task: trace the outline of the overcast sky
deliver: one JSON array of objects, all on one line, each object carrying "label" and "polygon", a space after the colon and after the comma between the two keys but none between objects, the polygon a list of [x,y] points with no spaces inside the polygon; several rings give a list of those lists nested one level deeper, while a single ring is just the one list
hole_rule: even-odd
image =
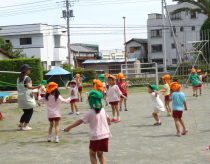
[{"label": "overcast sky", "polygon": [[[74,12],[75,18],[71,20],[71,26],[76,28],[71,28],[71,43],[84,43],[99,44],[100,49],[123,49],[124,36],[123,35],[123,16],[127,17],[126,18],[126,24],[127,40],[130,40],[132,38],[147,38],[146,28],[147,22],[147,15],[151,13],[161,13],[161,0],[79,0],[81,1],[76,0],[71,8]],[[62,10],[64,10],[64,1],[60,0],[6,0],[0,0],[1,7],[0,8],[0,26],[11,25],[27,24],[36,23],[45,23],[57,25],[65,25],[66,21],[62,18]],[[168,5],[173,4],[172,0],[166,0]],[[87,27],[98,27],[96,28],[85,28]],[[115,28],[120,27],[122,28]]]}]

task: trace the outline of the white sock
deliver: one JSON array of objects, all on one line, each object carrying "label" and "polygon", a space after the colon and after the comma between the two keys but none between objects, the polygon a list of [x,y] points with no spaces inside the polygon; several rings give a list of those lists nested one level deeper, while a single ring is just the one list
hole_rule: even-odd
[{"label": "white sock", "polygon": [[117,117],[118,120],[120,120],[120,117]]},{"label": "white sock", "polygon": [[158,123],[162,122],[160,121],[160,120],[156,122]]},{"label": "white sock", "polygon": [[116,119],[115,115],[113,118],[114,119]]}]

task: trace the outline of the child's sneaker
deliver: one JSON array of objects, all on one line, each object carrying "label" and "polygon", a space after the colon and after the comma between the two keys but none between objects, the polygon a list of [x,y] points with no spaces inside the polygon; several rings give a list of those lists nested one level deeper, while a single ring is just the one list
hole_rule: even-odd
[{"label": "child's sneaker", "polygon": [[59,136],[56,136],[55,139],[55,143],[59,143]]},{"label": "child's sneaker", "polygon": [[185,134],[189,131],[186,129],[184,130],[183,130],[181,134],[183,135],[187,135]]},{"label": "child's sneaker", "polygon": [[69,114],[74,114],[74,112],[71,112],[67,114],[71,115]]},{"label": "child's sneaker", "polygon": [[23,130],[21,129],[23,128],[19,125],[17,129],[19,131]]},{"label": "child's sneaker", "polygon": [[193,94],[193,96],[196,96],[196,94]]},{"label": "child's sneaker", "polygon": [[110,121],[112,122],[115,122],[116,120],[114,118]]},{"label": "child's sneaker", "polygon": [[198,94],[196,94],[196,97],[198,97]]},{"label": "child's sneaker", "polygon": [[28,131],[26,130],[31,130],[32,128],[28,126],[24,127],[22,127],[22,130]]},{"label": "child's sneaker", "polygon": [[179,132],[178,132],[174,134],[174,136],[181,137],[181,133]]},{"label": "child's sneaker", "polygon": [[76,115],[79,115],[81,113],[77,112],[76,111]]},{"label": "child's sneaker", "polygon": [[128,111],[128,109],[129,108],[125,107],[125,111]]},{"label": "child's sneaker", "polygon": [[81,102],[83,102],[83,99],[81,97]]},{"label": "child's sneaker", "polygon": [[48,137],[48,142],[51,142],[52,140],[52,136],[50,134]]},{"label": "child's sneaker", "polygon": [[115,123],[118,123],[122,121],[119,119],[117,119],[116,118]]},{"label": "child's sneaker", "polygon": [[170,111],[167,115],[167,116],[171,116],[172,114]]},{"label": "child's sneaker", "polygon": [[122,111],[122,107],[121,106],[119,110]]},{"label": "child's sneaker", "polygon": [[158,122],[154,124],[154,126],[158,126],[162,124],[161,122]]}]

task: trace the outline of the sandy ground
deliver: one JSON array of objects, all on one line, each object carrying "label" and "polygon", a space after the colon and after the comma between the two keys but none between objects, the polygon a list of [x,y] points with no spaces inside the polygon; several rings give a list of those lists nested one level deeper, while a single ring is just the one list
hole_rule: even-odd
[{"label": "sandy ground", "polygon": [[[112,124],[110,128],[113,136],[110,140],[109,147],[109,152],[105,154],[108,164],[139,164],[143,163],[148,164],[160,163],[164,164],[185,163],[202,164],[209,163],[207,156],[210,156],[210,151],[205,152],[205,147],[210,144],[209,135],[210,137],[210,121],[209,117],[210,113],[210,87],[205,87],[202,96],[196,97],[192,96],[191,88],[182,90],[186,95],[189,108],[193,109],[196,119],[196,124],[193,113],[190,111],[185,112],[183,118],[189,130],[189,134],[185,136],[179,137],[172,136],[176,131],[172,117],[166,117],[166,111],[160,114],[163,125],[157,127],[153,126],[154,120],[151,116],[152,110],[150,95],[145,92],[129,94],[129,112],[122,111],[121,116],[122,122],[117,124]],[[47,118],[46,111],[46,107],[36,107],[30,125],[33,129],[30,131],[18,131],[16,130],[22,111],[17,108],[17,104],[6,104],[0,106],[0,111],[3,113],[4,119],[0,121],[0,164],[29,164],[64,164],[68,163],[75,164],[89,164],[88,148],[89,142],[89,129],[88,125],[83,124],[68,133],[60,132],[60,144],[46,142],[47,138],[47,132],[49,124]],[[64,128],[78,119],[88,110],[88,105],[86,101],[79,104],[81,114],[79,116],[66,114],[70,111],[69,104],[61,104],[62,119],[59,127]],[[109,115],[111,115],[111,108],[105,108]],[[192,134],[196,127],[197,122],[197,130]]]}]

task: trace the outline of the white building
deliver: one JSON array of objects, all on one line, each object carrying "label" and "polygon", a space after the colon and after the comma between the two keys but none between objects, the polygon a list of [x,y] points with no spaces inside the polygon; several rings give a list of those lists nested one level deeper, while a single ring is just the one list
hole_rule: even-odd
[{"label": "white building", "polygon": [[[185,50],[187,50],[186,46],[186,42],[189,41],[199,41],[200,39],[200,29],[202,24],[203,24],[207,17],[205,15],[196,13],[192,14],[188,12],[183,12],[172,15],[171,13],[170,15],[178,45],[181,53],[182,57],[183,58]],[[161,67],[163,63],[163,31],[162,24],[163,26],[162,18],[162,14],[155,13],[153,14],[148,14],[147,26],[148,32],[148,52],[149,62],[157,62]],[[177,64],[177,55],[175,46],[170,26],[168,17],[166,16],[165,22],[165,26],[166,46],[166,56],[167,66],[169,66]],[[168,5],[169,14],[170,13],[176,9],[184,7],[191,7],[193,8],[194,6],[188,3],[182,3],[184,4]]]},{"label": "white building", "polygon": [[100,52],[100,56],[101,55],[103,59],[124,59],[125,57],[124,52],[114,52],[102,51],[104,52]]},{"label": "white building", "polygon": [[[68,57],[67,49],[67,45],[66,28],[62,26],[54,26],[46,24],[24,24],[26,25],[21,25],[1,26],[2,30],[0,30],[0,36],[3,36],[7,42],[12,42],[14,49],[22,49],[24,54],[25,53],[27,58],[33,57],[38,58],[40,58],[43,64],[43,68],[46,70],[49,70],[54,68],[54,66],[59,66],[64,63],[67,62],[67,55]],[[73,57],[71,61],[73,62]]]},{"label": "white building", "polygon": [[145,39],[133,38],[127,42],[126,43],[127,54],[128,58],[136,58],[142,63],[148,62],[148,50],[147,39]]}]

